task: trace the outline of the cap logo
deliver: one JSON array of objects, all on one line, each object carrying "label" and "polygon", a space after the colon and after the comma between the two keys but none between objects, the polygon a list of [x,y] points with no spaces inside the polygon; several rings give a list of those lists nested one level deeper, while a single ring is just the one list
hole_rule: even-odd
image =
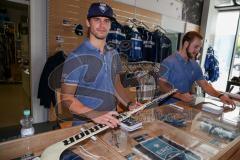
[{"label": "cap logo", "polygon": [[103,13],[105,13],[107,9],[107,8],[106,4],[102,3],[101,3],[99,7],[100,11]]}]

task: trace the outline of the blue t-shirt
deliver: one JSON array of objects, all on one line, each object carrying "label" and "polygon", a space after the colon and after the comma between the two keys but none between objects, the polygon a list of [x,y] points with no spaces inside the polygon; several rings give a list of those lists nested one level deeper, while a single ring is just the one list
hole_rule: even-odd
[{"label": "blue t-shirt", "polygon": [[[171,55],[164,60],[161,65],[160,70],[160,77],[166,79],[170,84],[174,88],[178,89],[179,92],[184,93],[190,92],[192,86],[195,81],[202,80],[204,79],[202,71],[198,63],[194,60],[189,60],[187,61],[178,53]],[[177,101],[179,101],[180,100],[175,98],[171,98],[165,103],[173,103]]]},{"label": "blue t-shirt", "polygon": [[113,49],[106,45],[104,49],[104,53],[100,55],[100,51],[91,44],[87,38],[79,47],[69,54],[68,58],[65,60],[63,70],[62,78],[62,82],[68,84],[77,84],[77,88],[75,96],[81,103],[90,108],[100,111],[108,111],[115,110],[117,101],[115,95],[115,89],[114,85],[116,76],[121,70],[121,64],[119,55],[117,51]]}]

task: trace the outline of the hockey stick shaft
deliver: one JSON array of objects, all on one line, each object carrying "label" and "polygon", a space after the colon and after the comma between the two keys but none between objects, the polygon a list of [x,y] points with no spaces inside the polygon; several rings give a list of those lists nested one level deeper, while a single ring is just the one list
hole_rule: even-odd
[{"label": "hockey stick shaft", "polygon": [[[63,151],[72,146],[80,142],[105,130],[109,128],[107,125],[99,124],[96,125],[80,133],[67,138],[48,147],[44,150],[41,156],[41,160],[59,160],[61,155]],[[166,98],[177,91],[178,90],[174,89],[166,93],[151,101],[146,103],[139,107],[131,111],[126,112],[119,114],[119,121],[122,121],[128,118],[132,115],[148,107],[149,107],[155,103],[157,103],[162,100]]]}]

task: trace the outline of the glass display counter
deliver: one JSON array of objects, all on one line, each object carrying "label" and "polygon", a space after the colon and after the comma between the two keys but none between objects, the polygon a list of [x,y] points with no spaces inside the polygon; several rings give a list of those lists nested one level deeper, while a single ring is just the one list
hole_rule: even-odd
[{"label": "glass display counter", "polygon": [[[215,114],[208,112],[202,110],[203,104],[209,104],[208,99],[204,99],[204,102],[197,102],[197,105],[191,106],[183,103],[179,103],[168,105],[164,105],[145,110],[134,115],[134,119],[143,123],[143,127],[132,132],[127,132],[121,129],[109,129],[96,135],[96,139],[94,140],[89,138],[67,149],[63,155],[72,156],[77,156],[77,159],[127,159],[131,160],[150,159],[164,159],[168,160],[172,159],[189,160],[225,159],[238,159],[240,153],[239,122],[239,107],[237,107],[233,110],[229,109],[224,109],[222,114]],[[25,154],[26,150],[25,142],[30,146],[28,151],[32,152],[37,156],[41,155],[42,151],[52,144],[56,143],[79,133],[81,128],[88,128],[94,124],[90,123],[85,125],[58,130],[36,135],[29,137],[2,143],[0,143],[0,159],[14,159]],[[217,102],[210,100],[211,103],[217,105],[217,107],[222,105]]]},{"label": "glass display counter", "polygon": [[[127,145],[124,143],[121,145],[116,146],[112,139],[113,132],[108,132],[101,136],[101,139],[106,143],[111,146],[119,153],[123,156],[130,159],[185,159],[194,160],[200,159],[204,160],[209,159],[220,159],[220,157],[227,160],[230,156],[229,150],[239,141],[239,124],[238,120],[239,114],[239,107],[237,107],[233,110],[225,107],[222,114],[218,114],[202,111],[203,105],[214,104],[218,107],[222,105],[220,102],[209,99],[198,99],[197,105],[190,106],[186,104],[180,103],[160,106],[147,110],[145,110],[133,117],[136,119],[143,122],[143,127],[135,132],[128,132]],[[117,143],[121,144],[121,140]]]}]

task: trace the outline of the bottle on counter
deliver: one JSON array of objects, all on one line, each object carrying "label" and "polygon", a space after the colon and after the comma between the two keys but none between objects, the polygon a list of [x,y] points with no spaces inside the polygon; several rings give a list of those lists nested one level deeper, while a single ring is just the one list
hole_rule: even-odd
[{"label": "bottle on counter", "polygon": [[35,130],[34,129],[32,123],[33,125],[33,119],[30,114],[30,110],[29,109],[25,109],[23,112],[23,119],[20,120],[21,126],[22,124],[21,131],[21,137],[25,137],[34,135]]},{"label": "bottle on counter", "polygon": [[[21,128],[21,137],[28,137],[34,135],[35,131],[34,127],[33,126],[33,119],[30,114],[30,110],[29,109],[25,109],[23,112],[23,117],[20,121],[22,127]],[[24,143],[25,143],[26,150],[25,153],[26,154],[21,157],[21,160],[31,160],[35,157],[33,157],[33,153],[31,151],[31,147],[30,149],[31,144],[29,139],[26,139]]]}]

